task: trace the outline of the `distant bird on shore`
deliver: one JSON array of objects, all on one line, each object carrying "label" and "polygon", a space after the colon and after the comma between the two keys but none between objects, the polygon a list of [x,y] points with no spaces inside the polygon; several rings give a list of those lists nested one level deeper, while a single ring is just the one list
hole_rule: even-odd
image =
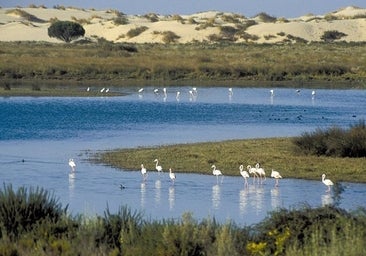
[{"label": "distant bird on shore", "polygon": [[73,159],[69,159],[69,163],[68,163],[71,168],[71,171],[74,172],[75,170],[76,165]]},{"label": "distant bird on shore", "polygon": [[100,91],[102,94],[105,90],[105,88],[102,88]]},{"label": "distant bird on shore", "polygon": [[274,171],[272,168],[271,177],[275,178],[276,182],[275,183],[276,188],[279,184],[279,179],[283,178],[282,177],[278,171]]},{"label": "distant bird on shore", "polygon": [[312,98],[314,99],[316,95],[316,91],[314,89],[312,92]]},{"label": "distant bird on shore", "polygon": [[272,88],[270,91],[270,96],[273,97],[274,95],[274,90]]},{"label": "distant bird on shore", "polygon": [[138,93],[143,93],[144,89],[145,88],[140,88],[138,91]]},{"label": "distant bird on shore", "polygon": [[331,192],[330,191],[331,188],[329,188],[335,184],[329,179],[325,179],[326,175],[324,174],[322,174],[322,180],[323,184],[324,184],[328,187],[327,192]]}]

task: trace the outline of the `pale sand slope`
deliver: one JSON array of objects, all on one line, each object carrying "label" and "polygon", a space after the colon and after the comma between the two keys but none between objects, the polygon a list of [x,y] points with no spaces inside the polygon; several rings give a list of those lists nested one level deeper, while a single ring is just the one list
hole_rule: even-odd
[{"label": "pale sand slope", "polygon": [[[103,38],[116,42],[153,43],[161,43],[163,38],[163,32],[169,31],[173,32],[179,37],[175,42],[182,43],[197,41],[209,41],[214,33],[220,38],[220,28],[230,26],[239,30],[249,22],[255,22],[255,25],[249,26],[244,32],[251,36],[256,36],[246,40],[256,43],[263,43],[290,42],[295,37],[310,41],[321,41],[321,37],[325,31],[335,30],[347,34],[341,40],[349,42],[366,41],[366,9],[355,7],[348,7],[320,16],[308,15],[290,19],[280,18],[273,22],[265,22],[260,17],[248,18],[239,14],[211,11],[187,15],[171,15],[167,16],[155,15],[121,15],[128,23],[124,25],[118,25],[114,21],[121,13],[114,10],[89,10],[72,8],[60,9],[32,8],[0,8],[0,41],[37,41],[62,42],[48,36],[47,30],[53,19],[74,21],[82,24],[86,32],[85,37],[90,39]],[[131,30],[142,26],[146,27],[145,31],[138,35],[130,38],[126,34]],[[236,42],[242,42],[244,39],[234,35]],[[155,18],[153,22],[150,17]]]}]

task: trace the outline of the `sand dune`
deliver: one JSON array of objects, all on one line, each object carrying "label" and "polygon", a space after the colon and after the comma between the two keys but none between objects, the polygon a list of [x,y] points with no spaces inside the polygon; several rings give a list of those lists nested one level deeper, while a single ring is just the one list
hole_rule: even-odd
[{"label": "sand dune", "polygon": [[[164,43],[164,33],[168,31],[176,35],[175,43],[187,43],[197,41],[204,41],[229,40],[237,42],[270,43],[293,42],[300,40],[313,41],[322,41],[321,37],[325,31],[335,30],[347,34],[339,40],[350,42],[366,41],[366,9],[350,6],[327,14],[316,16],[310,14],[291,19],[271,17],[266,15],[248,18],[240,14],[210,11],[188,15],[174,15],[162,16],[157,14],[135,15],[126,15],[115,10],[99,10],[68,8],[49,9],[45,8],[0,8],[0,41],[32,41],[63,42],[48,36],[47,30],[53,20],[68,20],[81,23],[86,32],[85,37],[91,39],[103,38],[115,42],[152,43]],[[141,33],[135,32],[141,28]]]}]

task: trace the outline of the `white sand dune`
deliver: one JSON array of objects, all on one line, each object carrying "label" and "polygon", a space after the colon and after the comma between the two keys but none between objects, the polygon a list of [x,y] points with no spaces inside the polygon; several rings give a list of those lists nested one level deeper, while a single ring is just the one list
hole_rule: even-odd
[{"label": "white sand dune", "polygon": [[[277,19],[273,22],[264,22],[257,17],[247,18],[239,14],[210,11],[187,15],[175,15],[163,16],[154,14],[148,15],[125,15],[114,10],[98,10],[69,8],[63,9],[31,8],[0,8],[0,41],[32,41],[63,42],[48,36],[47,30],[53,20],[68,20],[81,23],[86,32],[85,37],[93,39],[102,38],[115,42],[154,43],[163,43],[163,33],[168,31],[173,32],[177,35],[176,43],[185,43],[197,41],[209,41],[213,38],[227,38],[227,34],[219,34],[223,27],[230,26],[243,31],[252,37],[245,39],[255,43],[276,43],[296,41],[296,38],[308,41],[320,41],[324,32],[332,30],[342,32],[347,35],[339,39],[349,42],[355,42],[366,41],[366,9],[350,6],[330,13],[318,16],[306,15],[288,20],[283,18]],[[144,32],[132,37],[127,36],[129,31],[141,27],[145,27]],[[115,20],[120,18],[124,19],[123,25],[116,24]],[[237,36],[232,37],[237,43],[245,40]],[[248,22],[256,23],[244,29],[243,28]]]}]

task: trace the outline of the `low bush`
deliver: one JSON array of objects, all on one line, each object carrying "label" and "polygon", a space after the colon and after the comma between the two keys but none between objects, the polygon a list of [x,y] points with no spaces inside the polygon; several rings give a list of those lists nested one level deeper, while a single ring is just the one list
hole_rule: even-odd
[{"label": "low bush", "polygon": [[297,152],[308,155],[343,157],[366,157],[366,125],[364,120],[360,120],[357,124],[353,125],[347,130],[336,126],[326,129],[317,129],[313,132],[306,132],[302,134],[302,136],[294,138],[293,143]]},{"label": "low bush", "polygon": [[14,191],[11,185],[4,185],[3,190],[0,190],[0,214],[1,236],[6,235],[12,239],[17,237],[24,232],[28,232],[32,230],[32,228],[40,222],[45,220],[49,220],[55,222],[59,220],[66,214],[67,208],[63,208],[56,198],[47,191],[41,188],[31,188],[29,190],[21,186],[17,191]]}]

